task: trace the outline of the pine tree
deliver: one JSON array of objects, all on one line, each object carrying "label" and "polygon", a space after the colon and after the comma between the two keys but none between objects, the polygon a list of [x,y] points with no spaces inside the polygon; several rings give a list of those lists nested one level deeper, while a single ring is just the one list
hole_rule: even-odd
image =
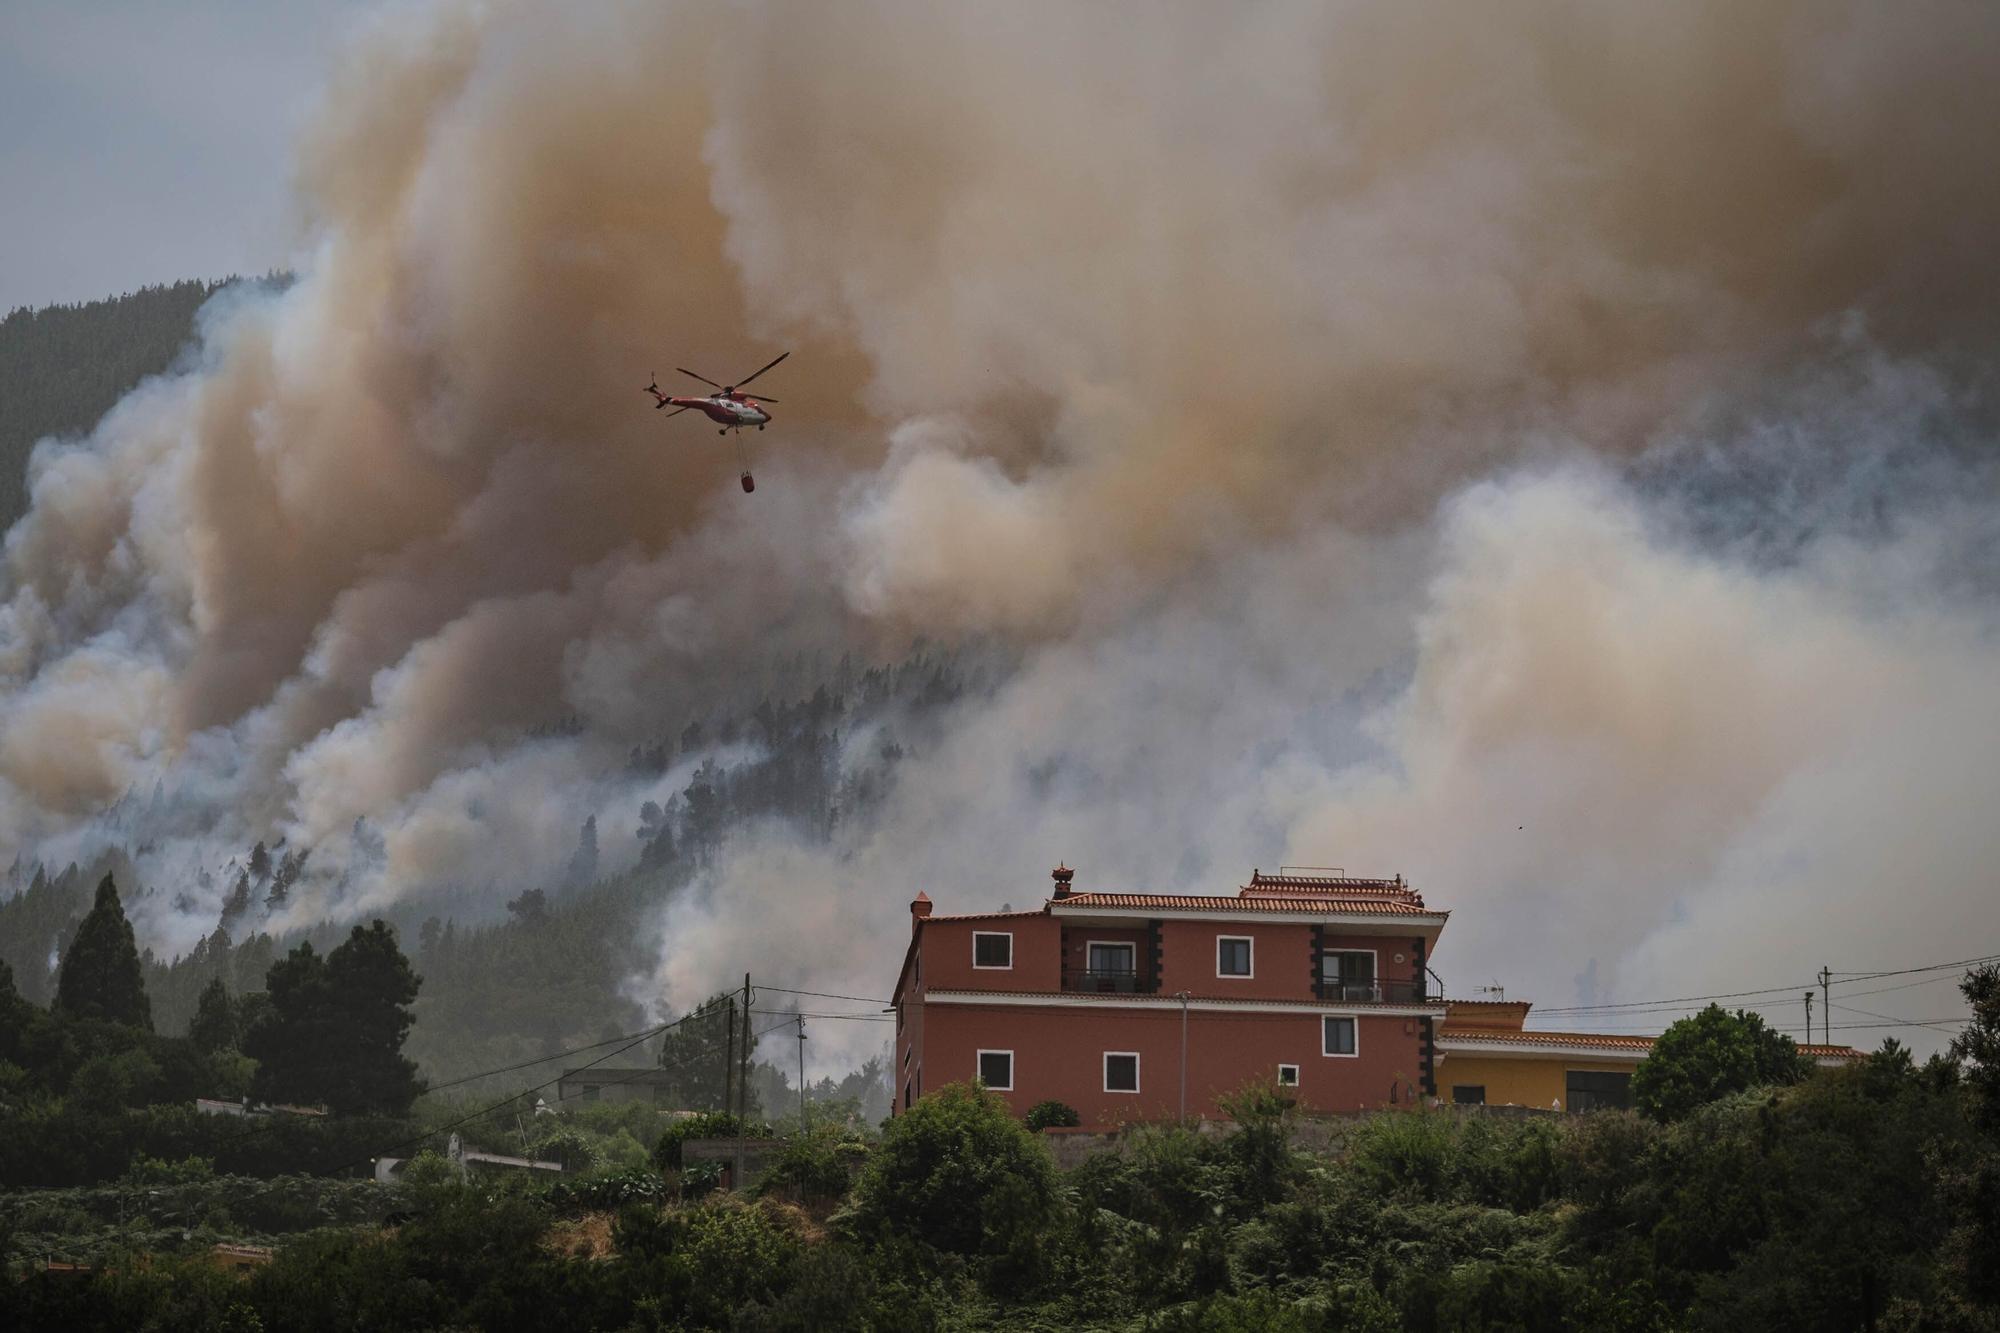
[{"label": "pine tree", "polygon": [[84,918],[62,962],[54,1008],[72,1017],[103,1019],[151,1030],[150,1002],[144,990],[133,930],[125,915],[112,877],[107,874],[97,889],[94,905]]},{"label": "pine tree", "polygon": [[400,1053],[414,1016],[410,1008],[421,985],[385,923],[377,919],[369,928],[355,927],[348,940],[323,959],[304,943],[270,969],[267,978],[269,1013],[244,1039],[244,1051],[260,1061],[254,1084],[255,1095],[267,1101],[325,1105],[336,1113],[403,1113],[422,1090],[415,1064]]},{"label": "pine tree", "polygon": [[242,917],[249,907],[251,891],[249,874],[246,870],[239,873],[231,894],[222,908],[221,921],[226,923]]},{"label": "pine tree", "polygon": [[276,912],[288,902],[290,888],[298,881],[308,854],[305,850],[283,855],[277,865],[266,900],[267,909]]},{"label": "pine tree", "polygon": [[337,1112],[404,1113],[423,1089],[415,1064],[400,1053],[415,1016],[411,1008],[421,984],[387,925],[378,918],[368,928],[354,927],[349,939],[327,957],[327,974],[339,1025],[343,1062],[340,1079],[327,1104]]},{"label": "pine tree", "polygon": [[271,858],[265,844],[260,840],[254,847],[249,860],[249,873],[260,883],[271,874]]},{"label": "pine tree", "polygon": [[253,1095],[262,1101],[308,1105],[327,1104],[337,1074],[336,1023],[326,972],[326,962],[307,941],[270,966],[265,979],[265,1010],[242,1037],[242,1050],[259,1062],[253,1081]]},{"label": "pine tree", "polygon": [[580,831],[579,843],[569,865],[569,879],[572,884],[581,885],[592,883],[597,879],[599,854],[595,816],[587,817]]},{"label": "pine tree", "polygon": [[189,1039],[197,1049],[210,1053],[235,1046],[238,1038],[234,1008],[224,982],[218,977],[210,980],[199,996],[195,1014],[189,1029]]},{"label": "pine tree", "polygon": [[[736,1043],[741,1042],[744,1017],[732,993],[725,992],[715,995],[663,1036],[658,1061],[668,1076],[663,1093],[668,1104],[678,1110],[734,1110],[725,1103],[725,1089],[734,1082],[737,1057]],[[751,1109],[754,1114],[759,1100],[752,1091]]]}]

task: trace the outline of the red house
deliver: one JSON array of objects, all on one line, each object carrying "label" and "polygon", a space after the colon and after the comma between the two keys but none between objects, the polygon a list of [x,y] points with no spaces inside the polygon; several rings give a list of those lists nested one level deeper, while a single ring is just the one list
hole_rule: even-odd
[{"label": "red house", "polygon": [[1057,868],[1053,897],[1032,911],[937,915],[921,891],[912,905],[912,937],[895,990],[898,1112],[930,1088],[977,1078],[1006,1098],[1017,1114],[1051,1097],[1078,1109],[1086,1125],[1218,1114],[1218,1099],[1256,1079],[1292,1086],[1305,1108],[1330,1112],[1409,1103],[1435,1092],[1435,1029],[1447,1011],[1425,967],[1449,913],[1431,908],[1404,881],[1323,874],[1254,875],[1234,896],[1074,892],[1070,869]]}]

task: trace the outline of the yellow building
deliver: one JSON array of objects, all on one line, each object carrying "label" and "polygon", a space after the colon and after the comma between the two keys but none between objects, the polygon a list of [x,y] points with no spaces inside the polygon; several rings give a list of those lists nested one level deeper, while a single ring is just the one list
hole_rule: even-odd
[{"label": "yellow building", "polygon": [[[1573,1111],[1630,1106],[1630,1076],[1652,1050],[1655,1036],[1525,1030],[1531,1002],[1451,1001],[1436,1040],[1438,1090],[1442,1099],[1461,1104],[1511,1105]],[[1840,1065],[1864,1058],[1861,1052],[1846,1046],[1802,1045],[1799,1050],[1821,1065]]]}]

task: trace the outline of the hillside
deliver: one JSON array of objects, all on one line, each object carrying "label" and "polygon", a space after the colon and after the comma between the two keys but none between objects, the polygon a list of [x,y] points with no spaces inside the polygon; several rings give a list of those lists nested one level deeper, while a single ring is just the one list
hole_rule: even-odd
[{"label": "hillside", "polygon": [[10,526],[26,511],[26,464],[35,442],[48,435],[75,435],[88,431],[117,400],[146,377],[167,370],[192,338],[196,311],[216,291],[236,278],[216,282],[182,281],[81,304],[16,309],[0,321],[0,529]]}]

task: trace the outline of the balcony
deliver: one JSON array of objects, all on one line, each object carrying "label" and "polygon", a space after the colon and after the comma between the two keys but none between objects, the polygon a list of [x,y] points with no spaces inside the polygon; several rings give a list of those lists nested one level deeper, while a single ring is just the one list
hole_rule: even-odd
[{"label": "balcony", "polygon": [[1325,978],[1318,989],[1323,1000],[1351,1003],[1421,1003],[1434,999],[1421,982],[1405,980],[1393,981]]},{"label": "balcony", "polygon": [[1157,988],[1134,969],[1098,969],[1065,970],[1062,975],[1064,992],[1117,994],[1151,994]]}]

